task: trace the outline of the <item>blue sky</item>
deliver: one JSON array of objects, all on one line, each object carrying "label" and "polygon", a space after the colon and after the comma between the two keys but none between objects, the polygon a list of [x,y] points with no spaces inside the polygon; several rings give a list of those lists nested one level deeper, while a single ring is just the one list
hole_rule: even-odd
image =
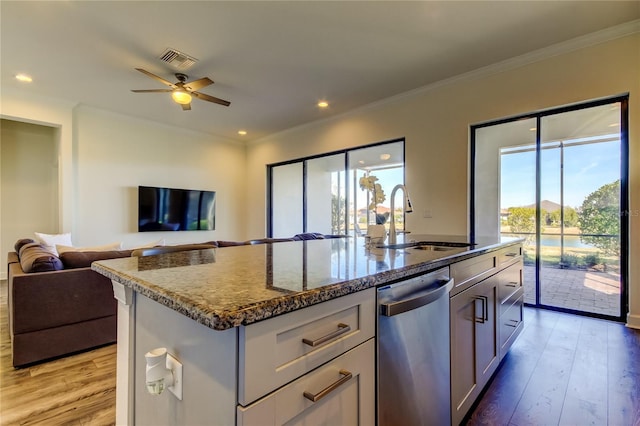
[{"label": "blue sky", "polygon": [[[380,180],[377,182],[381,184],[385,193],[386,199],[381,205],[388,207],[390,207],[390,197],[392,189],[395,185],[404,183],[403,168],[398,168],[379,170],[373,171],[371,174],[376,176]],[[359,207],[365,207],[366,201],[366,192],[357,187],[356,192]],[[398,190],[395,206],[396,208],[401,207],[402,203],[401,199],[402,193]],[[358,179],[364,175],[363,171],[359,170],[357,174]],[[410,195],[411,193],[411,188],[408,188]]]},{"label": "blue sky", "polygon": [[[603,185],[619,179],[620,173],[620,154],[619,141],[592,144],[568,147],[564,149],[564,204],[575,208],[580,207],[585,197]],[[501,179],[501,208],[505,208],[533,204],[535,200],[535,151],[502,156]],[[560,150],[556,149],[542,150],[541,191],[541,199],[560,203]]]}]

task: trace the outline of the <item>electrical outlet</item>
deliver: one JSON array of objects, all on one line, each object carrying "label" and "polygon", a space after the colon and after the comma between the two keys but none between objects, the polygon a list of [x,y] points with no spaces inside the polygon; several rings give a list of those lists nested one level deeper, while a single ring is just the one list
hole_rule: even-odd
[{"label": "electrical outlet", "polygon": [[180,400],[182,400],[183,390],[182,381],[183,383],[183,372],[182,374],[183,365],[175,358],[171,355],[167,353],[166,367],[173,371],[174,384],[166,388],[171,392]]},{"label": "electrical outlet", "polygon": [[423,218],[432,218],[432,213],[430,209],[425,209],[423,212]]}]

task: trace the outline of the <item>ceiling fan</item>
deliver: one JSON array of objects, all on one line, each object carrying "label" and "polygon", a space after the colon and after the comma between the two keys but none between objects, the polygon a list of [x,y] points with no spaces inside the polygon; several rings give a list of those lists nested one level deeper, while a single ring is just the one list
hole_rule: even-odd
[{"label": "ceiling fan", "polygon": [[207,77],[189,82],[186,81],[188,76],[178,72],[175,75],[179,82],[172,83],[152,73],[140,68],[135,68],[140,72],[170,87],[172,89],[143,89],[131,90],[132,92],[141,93],[171,93],[172,98],[176,103],[180,104],[183,110],[191,110],[191,101],[193,96],[199,99],[219,104],[225,106],[229,106],[231,102],[195,91],[202,88],[215,83]]}]

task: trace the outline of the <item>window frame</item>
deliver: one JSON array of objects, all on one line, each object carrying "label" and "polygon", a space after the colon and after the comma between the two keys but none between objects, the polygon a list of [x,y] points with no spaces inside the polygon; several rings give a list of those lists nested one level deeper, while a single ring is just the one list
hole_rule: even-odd
[{"label": "window frame", "polygon": [[280,166],[284,166],[302,162],[302,170],[303,186],[302,196],[303,232],[313,232],[308,229],[308,212],[307,207],[308,203],[307,164],[308,161],[331,156],[344,155],[345,191],[345,223],[348,231],[349,221],[349,207],[351,199],[352,186],[348,174],[351,169],[349,162],[349,153],[360,150],[369,148],[373,148],[389,144],[402,143],[402,155],[403,181],[406,181],[406,139],[403,137],[392,139],[359,146],[293,159],[280,162],[272,163],[266,165],[266,212],[267,216],[266,225],[266,233],[268,238],[273,238],[273,169]]}]

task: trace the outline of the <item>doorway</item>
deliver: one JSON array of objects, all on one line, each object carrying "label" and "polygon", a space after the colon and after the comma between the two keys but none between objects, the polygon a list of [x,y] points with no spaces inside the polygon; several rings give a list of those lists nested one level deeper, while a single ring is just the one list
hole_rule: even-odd
[{"label": "doorway", "polygon": [[[16,241],[21,238],[33,238],[33,232],[54,233],[58,231],[59,221],[58,160],[57,128],[6,119],[0,119],[0,246],[3,258],[12,250]],[[0,279],[6,279],[6,269],[0,273]]]},{"label": "doorway", "polygon": [[623,321],[627,308],[626,284],[628,219],[624,213],[628,211],[628,126],[627,95],[554,109],[472,127],[472,235],[483,236],[519,237],[524,239],[525,265],[524,272],[525,304]]}]

